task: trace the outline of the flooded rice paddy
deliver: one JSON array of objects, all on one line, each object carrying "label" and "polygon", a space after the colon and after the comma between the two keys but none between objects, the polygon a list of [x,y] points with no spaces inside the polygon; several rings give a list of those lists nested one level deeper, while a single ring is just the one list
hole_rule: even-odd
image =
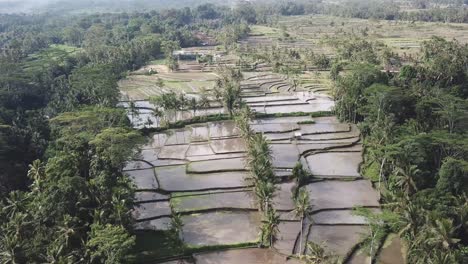
[{"label": "flooded rice paddy", "polygon": [[[193,254],[188,258],[180,259],[181,263],[209,264],[214,263],[258,263],[273,264],[302,262],[289,256],[301,253],[298,243],[301,229],[303,233],[303,253],[306,240],[321,244],[327,251],[343,257],[349,256],[368,231],[366,219],[352,213],[353,207],[360,206],[378,209],[379,205],[378,196],[370,181],[361,178],[359,168],[362,158],[362,148],[359,131],[355,125],[341,123],[333,116],[313,118],[309,115],[290,117],[271,117],[252,120],[251,127],[257,133],[261,133],[269,140],[275,171],[278,181],[272,204],[280,216],[279,233],[272,249],[252,248],[217,250]],[[179,236],[187,247],[198,248],[215,246],[232,247],[236,245],[246,245],[255,246],[259,239],[261,216],[251,184],[245,160],[246,145],[233,121],[220,121],[195,124],[150,135],[137,160],[127,163],[124,170],[134,182],[137,189],[133,216],[137,220],[135,227],[139,232],[171,230],[174,215],[178,215],[182,223]],[[334,105],[333,100],[326,94],[294,91],[284,79],[275,74],[250,74],[242,84],[245,102],[256,112],[272,114],[279,113],[330,111]],[[302,226],[300,220],[294,213],[292,168],[300,161],[313,175],[305,187],[309,193],[312,211]],[[401,245],[392,242],[382,253],[381,260],[386,261]],[[151,116],[153,106],[146,101],[137,101],[140,113]],[[190,119],[190,111],[175,114],[175,120]],[[365,263],[366,258],[352,255],[349,263]],[[201,115],[224,111],[219,108],[208,111],[197,111]],[[135,127],[143,127],[142,123],[134,122]],[[158,127],[156,121],[150,127]]]}]

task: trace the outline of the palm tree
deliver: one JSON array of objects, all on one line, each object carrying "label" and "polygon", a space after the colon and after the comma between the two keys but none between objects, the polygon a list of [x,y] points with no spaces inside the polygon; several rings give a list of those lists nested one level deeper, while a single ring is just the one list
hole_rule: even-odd
[{"label": "palm tree", "polygon": [[33,180],[33,182],[31,186],[32,189],[40,191],[42,188],[42,181],[43,183],[45,177],[44,168],[41,161],[37,159],[33,161],[33,163],[29,165],[29,169],[27,175],[29,178]]},{"label": "palm tree", "polygon": [[131,117],[131,121],[132,125],[134,121],[134,116],[139,114],[139,113],[134,101],[132,100],[130,100],[129,105],[129,112]]},{"label": "palm tree", "polygon": [[157,107],[156,107],[152,110],[154,117],[155,115],[156,121],[156,127],[159,127],[160,125],[160,120],[164,113]]},{"label": "palm tree", "polygon": [[405,169],[398,167],[395,170],[395,175],[394,179],[396,180],[395,184],[404,191],[407,197],[411,196],[414,192],[418,190],[418,189],[414,180],[416,176],[418,176],[421,172],[417,167],[416,165],[411,165],[409,166],[405,166]]},{"label": "palm tree", "polygon": [[205,111],[205,116],[209,107],[210,109],[210,102],[208,97],[206,93],[202,91],[199,103],[199,108],[204,109]]},{"label": "palm tree", "polygon": [[221,76],[216,81],[213,91],[214,96],[224,107],[228,112],[230,117],[232,118],[235,107],[238,106],[241,100],[241,91],[240,82],[242,79],[242,75],[240,71],[232,68],[228,68],[224,67],[218,69],[218,74]]},{"label": "palm tree", "polygon": [[305,217],[309,217],[311,212],[312,212],[312,207],[310,203],[310,199],[308,191],[303,187],[299,189],[298,194],[295,198],[294,201],[295,206],[294,213],[295,215],[301,219],[300,224],[300,235],[299,254],[303,255],[302,254],[303,227],[303,222]]},{"label": "palm tree", "polygon": [[196,112],[198,108],[198,102],[197,102],[195,97],[192,97],[190,101],[189,100],[189,105],[191,109],[193,112],[193,117],[197,116],[196,115]]},{"label": "palm tree", "polygon": [[292,172],[292,178],[293,178],[295,182],[295,186],[293,188],[293,196],[294,200],[297,197],[299,190],[302,186],[306,185],[311,177],[311,174],[305,169],[304,168],[301,162],[297,162]]},{"label": "palm tree", "polygon": [[22,263],[20,262],[22,261],[18,260],[19,256],[19,251],[21,247],[20,243],[17,237],[18,236],[15,236],[14,232],[2,232],[0,235],[0,262],[2,263],[9,264],[13,264]]},{"label": "palm tree", "polygon": [[275,186],[272,182],[258,181],[257,180],[255,187],[254,186],[254,191],[259,202],[259,210],[262,211],[268,211],[271,206],[270,207],[272,198],[273,200],[275,190],[276,190]]},{"label": "palm tree", "polygon": [[427,238],[427,243],[442,248],[442,250],[449,250],[461,240],[456,237],[456,232],[458,228],[453,226],[453,219],[447,219],[443,218],[441,219],[436,219],[434,223],[431,226],[429,230],[432,235],[431,237]]},{"label": "palm tree", "polygon": [[328,257],[322,245],[317,244],[313,242],[307,242],[307,255],[305,256],[306,262],[306,263],[311,264],[320,264],[325,263],[326,258]]},{"label": "palm tree", "polygon": [[279,227],[280,220],[279,216],[276,212],[276,210],[270,207],[268,211],[266,213],[265,217],[263,221],[263,225],[261,229],[261,236],[262,244],[265,245],[265,240],[267,240],[269,244],[269,247],[272,247],[273,245],[274,240],[279,232]]}]

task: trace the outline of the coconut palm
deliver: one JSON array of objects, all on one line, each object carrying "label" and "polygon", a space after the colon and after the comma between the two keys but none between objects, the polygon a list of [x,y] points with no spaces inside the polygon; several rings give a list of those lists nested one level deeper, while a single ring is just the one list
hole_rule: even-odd
[{"label": "coconut palm", "polygon": [[265,245],[265,241],[268,241],[268,246],[271,247],[273,246],[273,243],[276,237],[279,232],[279,226],[280,220],[279,216],[276,212],[276,210],[270,207],[268,211],[266,211],[261,229],[261,240],[263,245]]},{"label": "coconut palm", "polygon": [[239,104],[241,100],[241,91],[240,82],[242,79],[242,75],[240,71],[232,68],[228,68],[224,67],[218,69],[218,74],[221,77],[217,79],[214,87],[212,91],[214,96],[224,107],[228,112],[229,116],[232,117],[235,109]]},{"label": "coconut palm", "polygon": [[155,115],[156,121],[156,127],[159,127],[160,125],[160,120],[164,113],[157,107],[156,107],[152,110],[154,117]]},{"label": "coconut palm", "polygon": [[135,122],[134,121],[134,116],[139,114],[138,110],[134,101],[132,100],[130,100],[129,105],[129,111],[131,118],[131,123]]},{"label": "coconut palm", "polygon": [[259,210],[262,211],[268,211],[271,206],[271,202],[274,196],[274,193],[276,189],[274,184],[271,182],[262,181],[258,181],[255,186],[254,188],[254,192],[258,200],[259,204]]},{"label": "coconut palm", "polygon": [[456,238],[456,232],[459,227],[454,227],[452,219],[447,219],[444,218],[440,219],[436,219],[434,223],[430,227],[429,229],[431,236],[425,239],[431,245],[439,247],[444,250],[448,250],[458,243],[461,240]]},{"label": "coconut palm", "polygon": [[204,109],[206,115],[208,108],[210,108],[210,102],[207,94],[205,93],[207,92],[202,91],[199,103],[199,108]]},{"label": "coconut palm", "polygon": [[302,254],[303,226],[303,222],[305,217],[309,217],[312,211],[312,207],[310,203],[310,199],[308,191],[303,187],[299,189],[298,194],[295,198],[294,201],[295,207],[294,212],[295,216],[300,218],[300,231],[299,250],[300,254]]},{"label": "coconut palm", "polygon": [[325,263],[325,261],[327,257],[327,255],[322,245],[317,244],[313,242],[308,242],[307,245],[307,254],[305,257],[307,263],[312,264],[318,264]]},{"label": "coconut palm", "polygon": [[307,184],[311,177],[311,174],[305,169],[304,168],[301,162],[297,162],[292,172],[292,178],[293,178],[295,182],[295,186],[294,186],[292,191],[293,193],[293,198],[296,198],[301,187]]},{"label": "coconut palm", "polygon": [[414,192],[418,190],[418,189],[414,180],[421,172],[417,167],[416,165],[409,165],[411,166],[407,166],[403,169],[399,167],[396,168],[394,174],[395,172],[395,178],[394,176],[396,186],[400,188],[404,191],[406,196],[411,196]]},{"label": "coconut palm", "polygon": [[195,97],[192,97],[189,102],[189,104],[188,102],[190,108],[193,112],[193,117],[195,117],[196,116],[196,112],[198,108],[198,104],[199,105]]},{"label": "coconut palm", "polygon": [[32,164],[29,165],[29,169],[27,175],[33,182],[31,186],[32,189],[40,191],[42,187],[42,183],[45,179],[44,180],[45,176],[44,169],[42,162],[39,160],[34,160]]}]

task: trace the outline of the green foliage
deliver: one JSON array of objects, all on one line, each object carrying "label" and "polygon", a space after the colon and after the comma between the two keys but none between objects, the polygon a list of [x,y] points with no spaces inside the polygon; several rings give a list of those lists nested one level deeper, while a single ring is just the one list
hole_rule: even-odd
[{"label": "green foliage", "polygon": [[362,117],[359,113],[357,108],[365,104],[363,94],[366,88],[375,83],[386,83],[387,81],[386,76],[374,65],[365,63],[363,64],[360,63],[352,65],[350,71],[346,76],[337,79],[335,90],[335,96],[336,102],[335,111],[339,118],[347,121],[356,122],[362,120]]},{"label": "green foliage", "polygon": [[242,75],[240,71],[233,68],[228,68],[224,67],[218,69],[218,73],[221,77],[216,80],[216,84],[212,91],[214,96],[216,100],[220,102],[228,112],[229,116],[232,117],[234,113],[234,110],[240,106],[241,97],[240,96],[241,93],[240,82],[242,79]]},{"label": "green foliage", "polygon": [[439,177],[437,181],[436,187],[440,192],[447,193],[452,193],[458,195],[464,193],[468,193],[468,162],[464,160],[460,160],[449,157],[444,160],[444,161],[439,171]]},{"label": "green foliage", "polygon": [[[341,119],[358,122],[364,137],[365,150],[364,155],[363,174],[377,181],[385,210],[379,214],[359,213],[368,219],[371,231],[365,242],[371,256],[375,254],[378,242],[387,231],[398,232],[408,243],[407,260],[412,263],[463,263],[463,251],[466,246],[466,211],[466,170],[468,155],[468,145],[466,141],[466,94],[463,82],[468,80],[466,69],[466,46],[436,38],[422,44],[421,64],[403,66],[398,75],[384,75],[377,66],[366,64],[358,64],[351,67],[344,76],[336,76],[336,112]],[[371,58],[364,58],[373,62]]]},{"label": "green foliage", "polygon": [[79,104],[84,105],[114,106],[117,102],[119,96],[119,92],[117,88],[117,77],[114,73],[112,67],[109,65],[89,65],[73,71],[70,80],[71,91],[76,98]]},{"label": "green foliage", "polygon": [[91,233],[90,238],[86,245],[92,262],[96,262],[109,264],[114,263],[127,263],[128,254],[135,244],[135,237],[129,235],[123,227],[110,225],[93,224],[91,227]]}]

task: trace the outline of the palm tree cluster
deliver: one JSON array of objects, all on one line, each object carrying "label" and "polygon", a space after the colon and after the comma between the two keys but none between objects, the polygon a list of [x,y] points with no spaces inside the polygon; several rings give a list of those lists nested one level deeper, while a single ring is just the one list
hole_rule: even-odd
[{"label": "palm tree cluster", "polygon": [[[467,263],[468,227],[468,197],[468,143],[466,135],[467,127],[465,122],[468,106],[467,101],[468,93],[454,93],[453,88],[465,83],[468,79],[468,72],[460,69],[467,66],[468,47],[456,42],[435,38],[423,43],[420,64],[403,66],[398,74],[393,75],[384,74],[379,66],[372,62],[353,64],[348,64],[346,74],[338,75],[335,83],[336,111],[339,118],[351,122],[358,123],[364,138],[364,162],[362,166],[362,174],[379,183],[377,185],[384,211],[377,219],[367,217],[371,224],[370,254],[374,256],[381,231],[398,233],[405,243],[408,263]],[[396,217],[384,217],[392,212]]]},{"label": "palm tree cluster", "polygon": [[171,118],[172,118],[174,122],[177,121],[177,111],[192,111],[193,117],[195,117],[198,109],[206,109],[210,107],[210,101],[207,95],[203,92],[199,99],[181,94],[177,95],[175,92],[171,91],[170,93],[163,93],[162,95],[153,97],[150,98],[150,102],[154,105],[153,114],[157,119],[158,123],[159,123],[160,118],[164,118],[165,123],[169,123]]},{"label": "palm tree cluster", "polygon": [[253,114],[247,106],[244,106],[235,119],[238,128],[247,145],[247,164],[246,164],[250,171],[250,176],[247,180],[252,181],[254,186],[254,192],[258,202],[259,209],[264,215],[263,225],[261,229],[261,241],[262,245],[272,246],[275,238],[278,232],[279,217],[274,208],[272,202],[276,188],[275,184],[276,180],[274,173],[272,161],[272,155],[271,150],[265,137],[261,134],[256,134],[251,128],[249,123]]},{"label": "palm tree cluster", "polygon": [[216,81],[215,85],[212,91],[214,97],[225,109],[228,113],[230,117],[232,117],[235,109],[241,107],[241,89],[240,82],[243,77],[241,71],[238,69],[227,67],[219,67],[217,70],[218,75],[220,76]]}]

